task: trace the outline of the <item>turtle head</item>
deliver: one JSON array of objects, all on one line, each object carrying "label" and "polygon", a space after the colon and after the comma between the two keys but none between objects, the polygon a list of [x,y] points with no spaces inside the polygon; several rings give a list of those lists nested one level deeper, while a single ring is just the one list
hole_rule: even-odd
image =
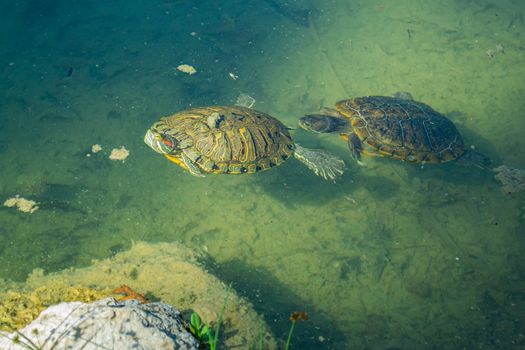
[{"label": "turtle head", "polygon": [[347,126],[347,122],[341,118],[326,115],[316,114],[306,115],[299,119],[299,126],[305,130],[312,131],[320,133],[324,133],[339,132]]},{"label": "turtle head", "polygon": [[161,133],[157,131],[153,126],[152,128],[147,131],[144,138],[144,142],[155,151],[158,153],[171,155],[175,153],[178,147],[178,141],[172,136],[166,133]]}]

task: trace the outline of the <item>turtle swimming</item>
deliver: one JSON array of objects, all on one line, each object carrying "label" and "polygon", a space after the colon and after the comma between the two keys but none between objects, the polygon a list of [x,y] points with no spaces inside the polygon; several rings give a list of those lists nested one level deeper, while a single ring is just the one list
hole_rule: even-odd
[{"label": "turtle swimming", "polygon": [[343,160],[323,150],[313,150],[302,147],[294,143],[287,127],[275,118],[265,113],[246,107],[234,105],[235,106],[213,106],[193,108],[162,118],[153,124],[144,137],[145,144],[197,177],[207,174],[251,174],[278,166],[293,156],[306,165],[319,176],[330,181],[342,175],[346,167]]},{"label": "turtle swimming", "polygon": [[414,101],[409,93],[397,93],[394,97],[380,96],[372,96],[358,97],[337,102],[334,110],[330,110],[323,113],[303,116],[299,121],[299,125],[306,130],[322,133],[338,133],[346,141],[355,160],[360,161],[361,155],[372,156],[384,156],[402,160],[413,163],[440,163],[455,160],[466,165],[474,165],[485,169],[489,162],[488,158],[477,152],[466,149],[462,137],[453,122],[443,115],[424,103]]}]

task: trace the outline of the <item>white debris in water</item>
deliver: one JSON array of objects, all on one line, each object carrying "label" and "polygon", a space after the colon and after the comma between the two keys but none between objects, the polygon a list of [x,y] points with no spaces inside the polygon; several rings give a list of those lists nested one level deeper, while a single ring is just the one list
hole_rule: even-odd
[{"label": "white debris in water", "polygon": [[109,159],[115,161],[125,161],[125,159],[129,156],[130,152],[123,146],[119,147],[121,148],[116,148],[112,149],[110,156],[109,154]]},{"label": "white debris in water", "polygon": [[103,150],[102,146],[99,144],[94,144],[93,146],[92,144],[91,151],[93,153],[97,153]]},{"label": "white debris in water", "polygon": [[241,92],[237,98],[235,105],[244,107],[248,108],[252,108],[256,101],[254,98],[249,95]]},{"label": "white debris in water", "polygon": [[18,195],[16,195],[16,196],[6,200],[4,203],[4,206],[11,207],[16,207],[19,211],[27,213],[33,213],[37,210],[39,209],[37,202],[23,198]]},{"label": "white debris in water", "polygon": [[197,72],[195,68],[193,66],[186,64],[182,64],[177,67],[177,70],[188,74],[191,75],[195,74]]},{"label": "white debris in water", "polygon": [[492,59],[498,54],[505,53],[505,49],[503,45],[502,44],[498,44],[493,48],[489,49],[485,52],[486,56],[490,59]]}]

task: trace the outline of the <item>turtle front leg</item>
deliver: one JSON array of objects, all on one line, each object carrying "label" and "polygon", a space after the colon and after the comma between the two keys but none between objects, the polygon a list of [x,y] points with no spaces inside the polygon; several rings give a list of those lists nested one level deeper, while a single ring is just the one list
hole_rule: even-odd
[{"label": "turtle front leg", "polygon": [[354,158],[357,162],[361,164],[360,159],[361,161],[362,145],[362,144],[358,136],[354,133],[350,133],[348,136],[347,143],[349,147],[351,154],[352,158]]},{"label": "turtle front leg", "polygon": [[203,177],[205,176],[203,172],[184,152],[182,152],[181,157],[183,163],[187,170],[193,175],[199,177]]}]

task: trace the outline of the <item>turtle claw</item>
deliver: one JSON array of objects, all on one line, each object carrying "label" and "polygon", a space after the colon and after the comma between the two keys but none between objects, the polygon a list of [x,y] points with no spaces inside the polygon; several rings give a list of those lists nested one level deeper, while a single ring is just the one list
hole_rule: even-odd
[{"label": "turtle claw", "polygon": [[317,175],[327,180],[334,180],[342,176],[346,168],[345,162],[340,158],[324,150],[309,149],[296,145],[294,156],[303,163]]}]

